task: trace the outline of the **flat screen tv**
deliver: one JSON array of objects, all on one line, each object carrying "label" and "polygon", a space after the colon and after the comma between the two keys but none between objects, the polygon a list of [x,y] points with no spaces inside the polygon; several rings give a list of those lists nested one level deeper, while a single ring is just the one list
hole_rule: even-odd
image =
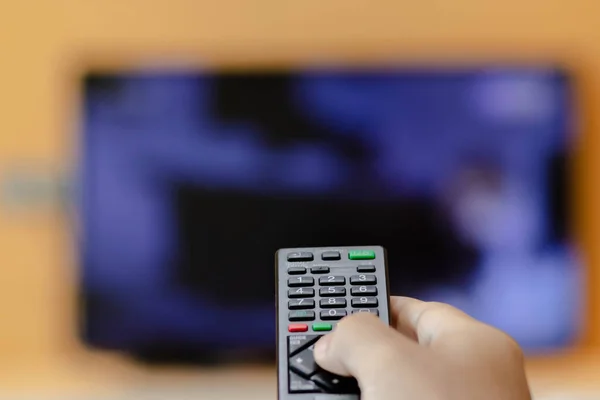
[{"label": "flat screen tv", "polygon": [[469,68],[302,68],[276,71],[246,70],[133,71],[112,74],[90,73],[84,81],[79,213],[84,227],[78,240],[80,258],[81,338],[92,347],[125,352],[148,362],[193,362],[270,358],[275,351],[274,252],[283,247],[377,244],[388,248],[391,293],[450,303],[512,335],[530,354],[569,346],[578,335],[583,301],[581,265],[572,232],[570,167],[573,152],[575,103],[569,75],[559,68],[485,66]]}]

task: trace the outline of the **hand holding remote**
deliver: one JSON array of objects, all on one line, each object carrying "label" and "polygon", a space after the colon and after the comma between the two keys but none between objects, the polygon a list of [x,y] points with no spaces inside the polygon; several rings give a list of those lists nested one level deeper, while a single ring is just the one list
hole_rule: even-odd
[{"label": "hand holding remote", "polygon": [[353,376],[358,380],[362,400],[402,400],[406,399],[433,400],[530,400],[531,396],[525,375],[522,351],[512,339],[502,332],[475,320],[451,306],[401,297],[391,297],[390,304],[391,327],[387,325],[380,319],[370,314],[356,314],[343,319],[338,324],[336,329],[319,340],[314,347],[315,361],[323,368],[338,375]]}]

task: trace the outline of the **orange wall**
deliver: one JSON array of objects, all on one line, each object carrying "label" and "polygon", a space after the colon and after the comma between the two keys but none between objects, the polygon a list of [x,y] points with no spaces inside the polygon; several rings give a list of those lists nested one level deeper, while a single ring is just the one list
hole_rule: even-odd
[{"label": "orange wall", "polygon": [[[482,1],[478,0],[366,1],[209,0],[98,0],[20,0],[0,3],[0,174],[12,163],[29,159],[57,168],[72,166],[76,138],[72,118],[76,97],[76,73],[87,65],[109,68],[137,64],[143,59],[172,54],[184,64],[198,64],[205,56],[220,63],[238,64],[307,62],[312,59],[361,62],[373,59],[406,61],[447,60],[459,62],[466,59],[529,60],[557,59],[572,66],[579,72],[588,127],[582,140],[582,156],[578,165],[580,223],[588,259],[596,267],[589,283],[596,288],[589,314],[591,334],[585,337],[587,343],[600,344],[600,262],[594,245],[600,236],[598,213],[592,206],[598,202],[598,164],[593,155],[600,151],[597,118],[600,112],[600,3],[595,0],[529,0]],[[0,209],[0,370],[3,361],[21,362],[25,365],[51,366],[64,351],[79,351],[73,335],[73,283],[76,273],[66,218],[57,212],[42,212],[19,216]]]}]

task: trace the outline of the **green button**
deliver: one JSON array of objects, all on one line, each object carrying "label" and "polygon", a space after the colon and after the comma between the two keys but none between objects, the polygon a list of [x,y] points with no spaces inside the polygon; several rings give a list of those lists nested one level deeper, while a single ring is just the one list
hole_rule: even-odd
[{"label": "green button", "polygon": [[375,252],[371,250],[351,250],[353,251],[349,251],[348,255],[350,260],[366,260],[375,259]]},{"label": "green button", "polygon": [[327,323],[316,323],[312,325],[313,331],[328,331],[332,330],[332,325]]}]

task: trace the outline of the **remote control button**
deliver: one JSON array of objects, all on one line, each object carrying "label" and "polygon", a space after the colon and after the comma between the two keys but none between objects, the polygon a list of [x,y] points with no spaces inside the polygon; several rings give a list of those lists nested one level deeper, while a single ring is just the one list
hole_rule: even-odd
[{"label": "remote control button", "polygon": [[311,268],[311,273],[316,274],[325,274],[330,272],[330,268],[326,266],[317,266]]},{"label": "remote control button", "polygon": [[319,284],[323,286],[335,286],[344,285],[346,281],[344,276],[336,276],[331,275],[327,276],[321,277],[319,279]]},{"label": "remote control button", "polygon": [[319,368],[318,372],[311,377],[311,380],[315,382],[326,391],[330,393],[341,394],[359,394],[359,387],[357,381],[353,378],[343,377],[335,375],[323,369]]},{"label": "remote control button", "polygon": [[311,344],[309,347],[303,350],[289,359],[289,367],[295,372],[302,376],[307,378],[313,374],[319,368],[314,360],[313,354],[314,348],[314,344]]},{"label": "remote control button", "polygon": [[289,376],[289,393],[310,393],[321,392],[318,386],[314,382],[301,377],[294,372],[290,371]]},{"label": "remote control button", "polygon": [[374,272],[376,271],[376,267],[373,265],[361,265],[357,267],[357,272],[361,273]]},{"label": "remote control button", "polygon": [[324,288],[320,288],[319,293],[320,297],[342,297],[346,295],[346,289],[343,287],[339,287],[329,286],[331,287]]},{"label": "remote control button", "polygon": [[354,296],[375,296],[378,294],[377,287],[373,286],[359,286],[357,287],[352,287],[351,290],[351,295]]},{"label": "remote control button", "polygon": [[313,261],[313,254],[309,252],[294,252],[288,254],[287,259],[288,262],[296,262],[309,261]]},{"label": "remote control button", "polygon": [[376,309],[370,309],[364,308],[366,309],[356,309],[352,311],[352,314],[359,313],[370,313],[374,314],[378,316],[379,315],[379,311]]},{"label": "remote control button", "polygon": [[288,286],[291,287],[305,287],[314,286],[314,279],[313,277],[305,276],[300,276],[296,277],[290,278],[288,280]]},{"label": "remote control button", "polygon": [[373,285],[377,283],[377,280],[375,275],[368,275],[360,274],[362,275],[357,275],[351,276],[350,280],[350,284],[355,285]]},{"label": "remote control button", "polygon": [[[322,335],[294,335],[288,337],[288,356],[291,356],[309,346],[318,340]],[[294,324],[299,325],[305,326],[304,324]]]},{"label": "remote control button", "polygon": [[347,314],[346,310],[334,309],[328,309],[330,310],[321,311],[320,316],[321,320],[338,320],[346,316]]},{"label": "remote control button", "polygon": [[375,252],[371,250],[350,250],[348,254],[350,260],[366,260],[375,259]]},{"label": "remote control button", "polygon": [[308,329],[308,325],[304,324],[290,324],[288,327],[288,331],[291,332],[306,332]]},{"label": "remote control button", "polygon": [[353,298],[351,302],[353,308],[354,307],[361,307],[366,308],[377,307],[378,305],[378,301],[376,297],[361,297],[359,298]]},{"label": "remote control button", "polygon": [[305,274],[307,270],[306,269],[305,267],[291,267],[287,269],[287,273],[290,275],[296,275]]},{"label": "remote control button", "polygon": [[314,297],[315,295],[315,290],[312,288],[300,288],[296,289],[289,289],[288,292],[288,297],[291,298],[305,298]]},{"label": "remote control button", "polygon": [[303,299],[289,300],[288,303],[288,308],[292,310],[309,309],[311,309],[315,308],[315,301],[312,299],[307,299],[301,298]]},{"label": "remote control button", "polygon": [[314,331],[331,331],[332,329],[332,324],[326,323],[316,323],[312,325],[313,332]]},{"label": "remote control button", "polygon": [[322,259],[327,261],[340,260],[341,258],[340,252],[336,251],[325,251],[327,252],[323,252],[321,257]]},{"label": "remote control button", "polygon": [[313,311],[309,311],[304,310],[300,311],[293,311],[289,312],[288,317],[289,321],[311,321],[315,319],[315,312]]},{"label": "remote control button", "polygon": [[345,308],[346,306],[346,299],[344,298],[330,297],[332,298],[324,299],[320,300],[320,307],[323,308]]}]

